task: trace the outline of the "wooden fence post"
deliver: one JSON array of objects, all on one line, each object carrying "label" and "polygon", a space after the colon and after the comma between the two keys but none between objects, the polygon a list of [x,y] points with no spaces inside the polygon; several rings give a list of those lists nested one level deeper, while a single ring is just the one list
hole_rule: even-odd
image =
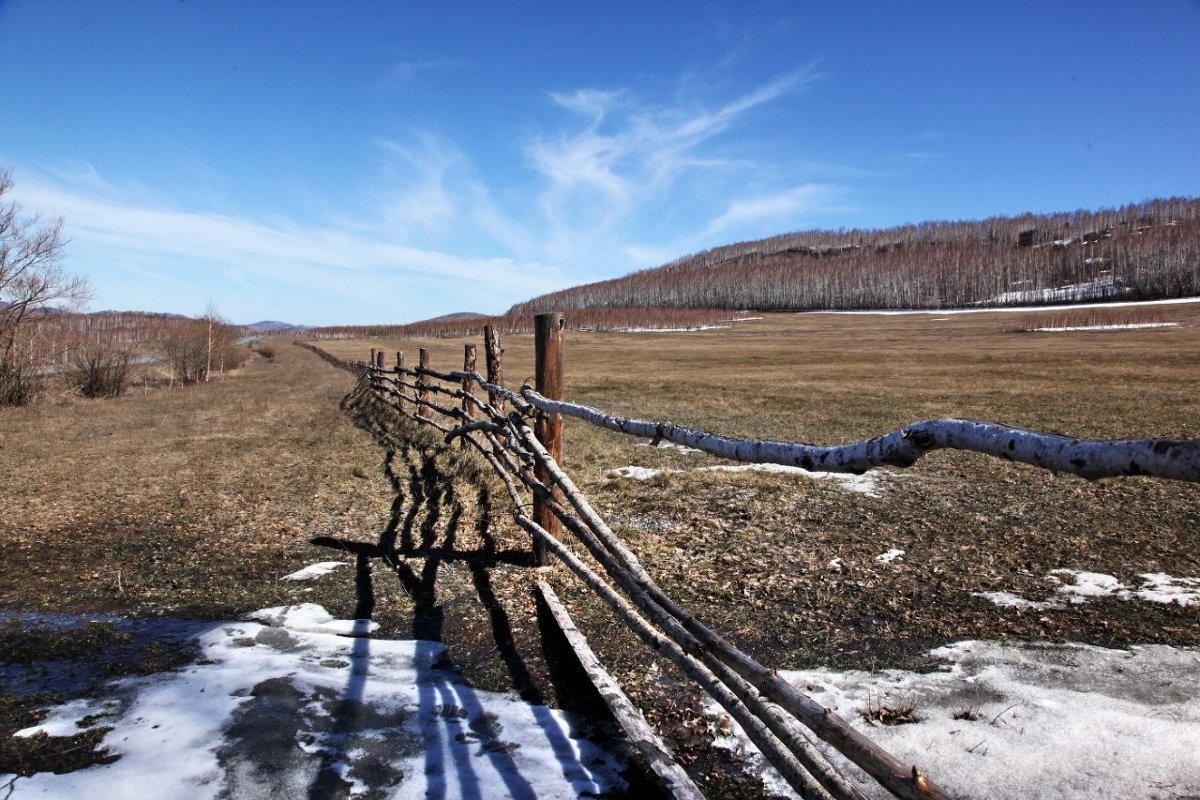
[{"label": "wooden fence post", "polygon": [[[419,388],[416,415],[421,418],[427,418],[425,410],[427,406],[421,403],[427,403],[429,398],[429,391],[427,387],[427,376],[419,373],[416,377],[416,383]],[[419,348],[419,355],[418,372],[429,369],[429,356],[427,348]]]},{"label": "wooden fence post", "polygon": [[[488,325],[484,327],[484,337],[487,372],[487,382],[499,386],[503,385],[502,349],[500,345],[499,337],[493,326]],[[489,404],[503,415],[504,409],[504,400],[502,396],[489,392]]]},{"label": "wooden fence post", "polygon": [[402,351],[396,351],[396,370],[397,408],[403,411],[404,407],[404,387],[401,385],[404,380],[404,360]]},{"label": "wooden fence post", "polygon": [[[535,318],[535,390],[544,397],[553,400],[564,400],[563,351],[562,347],[565,322],[562,312],[538,314]],[[562,414],[539,412],[535,422],[535,435],[557,463],[562,463]],[[562,540],[561,524],[540,498],[535,497],[533,515],[534,521],[556,539]],[[550,554],[540,541],[534,540],[534,561],[539,566],[546,566],[550,560]],[[551,485],[550,477],[539,464],[534,475],[545,484]],[[562,502],[561,491],[555,486],[553,493],[556,500]]]},{"label": "wooden fence post", "polygon": [[[476,344],[464,344],[464,359],[463,372],[472,373],[476,371],[477,353]],[[461,408],[464,413],[464,423],[471,417],[471,407],[468,399],[465,395],[470,394],[474,385],[472,380],[465,378],[461,382],[461,387],[464,394],[461,403]],[[460,439],[460,447],[465,450],[470,446],[465,436]]]}]

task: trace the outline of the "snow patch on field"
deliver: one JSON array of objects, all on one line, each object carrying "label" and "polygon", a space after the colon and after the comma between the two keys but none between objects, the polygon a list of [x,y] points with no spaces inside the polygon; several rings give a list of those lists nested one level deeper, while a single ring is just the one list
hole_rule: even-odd
[{"label": "snow patch on field", "polygon": [[338,567],[342,566],[344,562],[319,562],[287,575],[283,576],[282,580],[301,581],[307,581],[316,579],[328,574]]},{"label": "snow patch on field", "polygon": [[897,549],[893,548],[875,557],[875,561],[879,563],[890,563],[905,556],[905,551],[901,549]]},{"label": "snow patch on field", "polygon": [[704,451],[671,442],[660,442],[656,444],[652,442],[643,442],[634,446],[639,447],[645,447],[663,450],[675,451],[681,454],[700,453]]},{"label": "snow patch on field", "polygon": [[[940,671],[924,674],[897,670],[836,672],[831,670],[779,671],[781,676],[825,707],[829,707],[907,765],[915,764],[954,797],[1036,797],[1048,800],[1117,797],[1144,800],[1200,796],[1200,650],[1149,645],[1120,651],[1077,644],[1007,644],[966,640],[930,652],[940,663]],[[862,713],[868,708],[913,706],[917,723],[886,726],[868,722]],[[827,745],[817,743],[872,798],[890,797]],[[722,739],[727,746],[747,752],[761,765],[765,764],[735,726],[734,736]],[[764,767],[775,789],[792,797],[774,772]]]},{"label": "snow patch on field", "polygon": [[200,659],[182,671],[120,681],[109,686],[111,698],[72,702],[54,709],[43,723],[20,734],[78,735],[76,722],[99,714],[94,724],[112,727],[102,743],[120,759],[67,774],[39,773],[30,777],[0,776],[7,798],[47,797],[62,798],[94,797],[174,800],[178,798],[347,796],[471,798],[498,797],[573,798],[598,795],[624,785],[618,760],[582,737],[564,713],[467,686],[437,667],[443,647],[440,643],[348,637],[336,633],[366,633],[365,620],[335,620],[318,605],[269,608],[251,615],[262,622],[241,621],[218,624],[200,637]]},{"label": "snow patch on field", "polygon": [[835,483],[845,490],[862,494],[871,497],[879,497],[881,493],[876,477],[871,471],[858,475],[804,470],[799,467],[763,463],[765,464],[719,465],[696,468],[692,470],[651,468],[632,466],[619,467],[608,471],[608,476],[638,480],[647,480],[663,474],[680,474],[691,471],[696,472],[713,471],[738,473],[757,472],[798,475],[807,478]]},{"label": "snow patch on field", "polygon": [[1047,575],[1047,580],[1058,585],[1057,592],[1063,599],[1037,602],[1006,592],[980,592],[972,595],[986,599],[999,606],[1041,609],[1065,608],[1064,603],[1078,604],[1101,598],[1111,597],[1131,601],[1139,601],[1185,606],[1200,605],[1200,577],[1176,577],[1163,573],[1143,573],[1139,575],[1141,585],[1135,588],[1124,584],[1114,576],[1103,573],[1056,568]]}]

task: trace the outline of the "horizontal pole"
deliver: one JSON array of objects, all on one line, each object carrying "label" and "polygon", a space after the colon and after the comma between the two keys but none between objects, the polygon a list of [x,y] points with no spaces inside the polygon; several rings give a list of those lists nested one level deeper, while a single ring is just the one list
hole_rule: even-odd
[{"label": "horizontal pole", "polygon": [[1200,483],[1200,439],[1126,439],[1096,440],[1080,439],[984,421],[961,419],[924,420],[872,439],[839,446],[827,446],[768,440],[747,440],[718,435],[667,422],[653,422],[615,416],[587,406],[547,399],[525,386],[521,395],[537,409],[561,413],[612,431],[679,444],[701,450],[715,456],[743,462],[780,464],[815,471],[860,474],[878,466],[909,467],[925,454],[936,450],[949,449],[975,452],[1090,479],[1124,476],[1147,476]]}]

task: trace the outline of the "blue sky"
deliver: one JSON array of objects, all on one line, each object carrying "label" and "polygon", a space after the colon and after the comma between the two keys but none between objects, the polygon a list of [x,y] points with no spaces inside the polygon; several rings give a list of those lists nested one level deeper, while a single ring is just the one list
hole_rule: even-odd
[{"label": "blue sky", "polygon": [[406,322],[457,311],[497,313],[536,294],[645,268],[715,245],[808,228],[879,227],[908,222],[1111,206],[1158,196],[1200,195],[1200,2],[913,3],[673,2],[640,3],[108,2],[101,0],[0,0],[0,164],[13,168],[16,198],[27,210],[65,218],[68,268],[90,277],[94,307],[200,314],[210,302],[235,322],[275,319],[312,324]]}]

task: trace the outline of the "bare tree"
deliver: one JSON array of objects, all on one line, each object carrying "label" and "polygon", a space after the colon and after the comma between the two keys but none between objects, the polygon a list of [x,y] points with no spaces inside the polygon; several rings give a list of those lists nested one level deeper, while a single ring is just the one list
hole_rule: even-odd
[{"label": "bare tree", "polygon": [[248,349],[236,345],[239,329],[220,315],[214,306],[210,303],[203,316],[173,324],[164,331],[159,343],[167,362],[171,368],[173,377],[183,383],[207,382],[215,369],[218,374],[224,374],[226,368],[236,368],[244,362],[249,353]]},{"label": "bare tree", "polygon": [[0,406],[28,404],[35,394],[38,369],[51,354],[39,345],[36,328],[30,325],[31,320],[58,305],[78,307],[88,299],[89,289],[86,279],[69,274],[62,268],[61,257],[65,242],[62,236],[62,219],[44,222],[37,217],[23,217],[20,205],[4,198],[12,189],[11,170],[0,167]]}]

